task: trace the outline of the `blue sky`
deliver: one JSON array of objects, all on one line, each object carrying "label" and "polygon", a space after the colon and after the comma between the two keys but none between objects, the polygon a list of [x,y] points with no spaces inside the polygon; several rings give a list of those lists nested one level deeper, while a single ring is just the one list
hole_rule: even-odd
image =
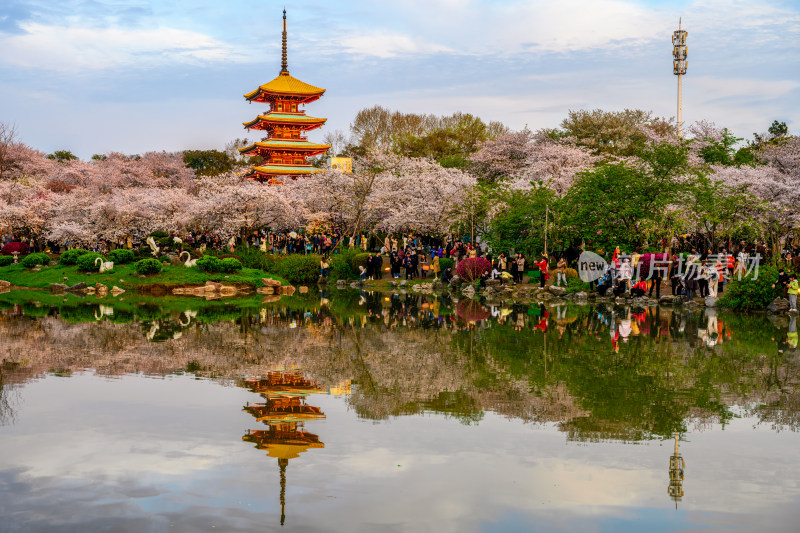
[{"label": "blue sky", "polygon": [[289,69],[295,77],[328,90],[323,99],[307,107],[309,114],[330,118],[326,126],[312,135],[315,141],[336,128],[345,132],[358,109],[377,104],[402,111],[447,114],[461,110],[517,128],[556,127],[570,109],[646,109],[667,117],[676,115],[676,80],[671,71],[671,36],[680,15],[688,33],[689,69],[684,81],[684,122],[706,118],[746,138],[765,130],[774,119],[786,121],[795,134],[800,128],[800,0],[743,1],[739,0],[410,0],[396,1],[338,0],[298,0],[154,1],[2,0],[0,12],[0,121],[15,123],[22,140],[42,150],[70,149],[84,159],[94,153],[219,148],[233,138],[247,136],[240,124],[264,109],[261,105],[248,105],[241,95],[276,76],[280,67],[281,10],[286,5],[289,24]]}]

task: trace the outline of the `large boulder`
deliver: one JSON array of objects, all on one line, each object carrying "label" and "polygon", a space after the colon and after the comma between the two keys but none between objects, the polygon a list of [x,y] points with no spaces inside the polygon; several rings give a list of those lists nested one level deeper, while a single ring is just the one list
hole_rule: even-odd
[{"label": "large boulder", "polygon": [[486,287],[497,287],[501,285],[501,280],[497,279],[487,279],[485,282]]},{"label": "large boulder", "polygon": [[289,296],[293,295],[295,291],[295,287],[290,285],[286,286],[281,286],[280,289],[280,294]]},{"label": "large boulder", "polygon": [[65,292],[68,288],[68,286],[64,284],[58,283],[51,283],[49,286],[51,294],[52,293],[57,294],[61,294]]},{"label": "large boulder", "polygon": [[767,311],[771,313],[784,313],[789,311],[790,307],[789,301],[786,299],[778,297],[767,307]]},{"label": "large boulder", "polygon": [[281,287],[282,283],[278,280],[273,279],[269,278],[262,278],[262,284],[266,287],[272,287],[274,288]]},{"label": "large boulder", "polygon": [[271,295],[275,293],[275,288],[270,286],[266,286],[264,287],[260,287],[257,289],[257,293],[263,295]]},{"label": "large boulder", "polygon": [[8,281],[4,280],[0,280],[0,287],[10,287],[11,283]]},{"label": "large boulder", "polygon": [[346,289],[348,288],[348,284],[346,280],[337,280],[336,287],[337,285],[337,289]]},{"label": "large boulder", "polygon": [[173,253],[169,253],[164,256],[164,257],[168,259],[170,263],[171,266],[180,266],[183,264],[180,259],[178,255],[178,254]]},{"label": "large boulder", "polygon": [[82,291],[87,288],[87,284],[85,282],[81,282],[70,286],[65,290],[72,291]]},{"label": "large boulder", "polygon": [[560,297],[566,295],[566,288],[558,286],[550,286],[548,289],[550,293],[554,295],[554,296],[558,296]]},{"label": "large boulder", "polygon": [[658,300],[660,304],[667,305],[672,305],[674,302],[675,297],[674,296],[664,295],[666,296],[661,296]]},{"label": "large boulder", "polygon": [[708,296],[708,297],[705,298],[705,303],[706,307],[711,308],[713,308],[717,306],[717,304],[718,298]]},{"label": "large boulder", "polygon": [[207,292],[216,292],[220,291],[222,287],[221,283],[211,281],[207,281],[203,289]]},{"label": "large boulder", "polygon": [[310,289],[306,286],[300,286],[299,288],[299,292],[302,294],[307,294],[309,290]]}]

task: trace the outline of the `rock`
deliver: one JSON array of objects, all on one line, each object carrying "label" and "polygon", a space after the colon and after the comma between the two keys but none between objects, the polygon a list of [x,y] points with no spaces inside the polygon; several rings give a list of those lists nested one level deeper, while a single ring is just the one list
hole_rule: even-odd
[{"label": "rock", "polygon": [[558,286],[550,286],[548,289],[551,294],[555,296],[562,296],[566,295],[566,288]]},{"label": "rock", "polygon": [[88,294],[95,294],[96,290],[94,287],[93,287],[90,286],[83,290]]},{"label": "rock", "polygon": [[799,314],[800,314],[800,310],[799,312],[797,309],[790,309],[788,312],[789,315],[795,316]]},{"label": "rock", "polygon": [[345,289],[349,286],[348,285],[346,280],[337,280],[336,285],[338,290],[339,289]]},{"label": "rock", "polygon": [[279,301],[281,297],[280,295],[267,295],[262,299],[262,303],[274,303]]},{"label": "rock", "polygon": [[497,279],[487,279],[485,282],[486,287],[497,287],[501,285],[501,280]]},{"label": "rock", "polygon": [[718,299],[718,298],[707,296],[704,301],[706,306],[707,307],[712,308],[716,307]]},{"label": "rock", "polygon": [[457,289],[461,281],[459,276],[455,275],[451,280],[450,283],[450,287],[453,289]]},{"label": "rock", "polygon": [[405,287],[407,284],[408,283],[407,280],[403,280],[400,282],[400,286],[403,287]]},{"label": "rock", "polygon": [[185,289],[181,287],[176,287],[178,288],[173,288],[171,292],[174,295],[181,295],[185,294]]},{"label": "rock", "polygon": [[615,300],[615,303],[620,304],[624,304],[628,301],[622,296],[618,296]]},{"label": "rock", "polygon": [[771,313],[783,313],[789,311],[790,307],[789,300],[778,297],[767,307],[767,311]]},{"label": "rock", "polygon": [[588,294],[585,292],[579,292],[574,294],[574,299],[577,300],[587,300],[588,298]]},{"label": "rock", "polygon": [[224,286],[224,285],[220,287],[220,294],[228,296],[230,296],[234,295],[238,293],[238,289],[234,286]]},{"label": "rock", "polygon": [[4,280],[0,280],[0,287],[10,287],[10,282]]},{"label": "rock", "polygon": [[30,270],[33,272],[40,272],[42,267],[40,266],[42,265],[37,265]]},{"label": "rock", "polygon": [[116,295],[115,296],[125,292],[127,292],[123,289],[122,289],[115,285],[115,286],[112,287],[111,291],[112,295]]},{"label": "rock", "polygon": [[282,283],[278,280],[273,279],[269,278],[262,278],[262,282],[265,287],[272,287],[274,288],[281,287]]},{"label": "rock", "polygon": [[87,288],[87,284],[85,282],[81,282],[70,286],[65,290],[72,291],[81,291]]},{"label": "rock", "polygon": [[169,260],[171,266],[180,266],[182,265],[181,260],[180,260],[178,255],[173,253],[168,253],[163,257]]},{"label": "rock", "polygon": [[665,296],[667,295],[660,297],[658,301],[660,304],[667,305],[672,305],[674,302],[675,297],[671,296]]},{"label": "rock", "polygon": [[309,290],[307,286],[300,286],[299,288],[299,292],[302,294],[307,294]]},{"label": "rock", "polygon": [[271,295],[275,293],[275,288],[271,286],[266,286],[264,287],[260,287],[257,289],[257,293],[263,295]]},{"label": "rock", "polygon": [[353,289],[359,289],[360,287],[360,282],[353,282],[349,284],[349,287]]},{"label": "rock", "polygon": [[394,281],[391,281],[390,284],[391,286],[396,288],[398,286],[398,282]]},{"label": "rock", "polygon": [[108,291],[108,287],[101,283],[96,283],[95,286],[96,291],[101,292],[106,292]]},{"label": "rock", "polygon": [[286,286],[282,286],[280,287],[280,291],[281,295],[285,295],[290,296],[294,294],[296,289],[293,286],[290,285]]},{"label": "rock", "polygon": [[555,297],[552,293],[548,292],[543,292],[539,294],[537,294],[537,298],[541,300],[548,301]]},{"label": "rock", "polygon": [[474,287],[470,284],[469,284],[461,291],[463,295],[471,299],[475,297],[475,291]]},{"label": "rock", "polygon": [[51,283],[49,286],[51,294],[52,293],[57,294],[61,294],[65,292],[68,288],[68,286],[64,284],[58,283]]},{"label": "rock", "polygon": [[207,292],[217,292],[222,289],[222,284],[217,282],[209,281],[207,281],[203,289]]}]

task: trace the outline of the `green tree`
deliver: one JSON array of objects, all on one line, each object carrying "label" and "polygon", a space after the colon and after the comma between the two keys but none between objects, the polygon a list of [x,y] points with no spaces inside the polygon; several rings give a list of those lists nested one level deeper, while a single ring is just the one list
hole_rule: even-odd
[{"label": "green tree", "polygon": [[640,151],[641,163],[617,162],[603,164],[595,169],[578,174],[575,182],[564,198],[564,221],[574,236],[599,245],[623,245],[639,247],[647,243],[664,240],[673,221],[667,208],[678,200],[686,187],[681,178],[690,172],[688,161],[688,146],[684,144],[659,143],[645,147]]},{"label": "green tree", "polygon": [[720,180],[715,180],[704,174],[700,174],[693,179],[687,190],[686,212],[691,223],[705,234],[708,244],[712,249],[716,249],[720,237],[728,236],[753,229],[757,226],[755,217],[746,216],[746,212],[753,209],[756,203],[755,197],[747,193],[747,186],[732,187]]},{"label": "green tree", "polygon": [[[532,189],[524,191],[507,189],[494,186],[485,186],[486,190],[485,194],[490,204],[495,206],[494,213],[482,238],[496,253],[514,251],[523,253],[529,257],[544,250],[545,225],[546,211],[550,211],[552,217],[556,209],[557,204],[554,192],[540,184]],[[550,231],[554,228],[553,219],[550,218]]]},{"label": "green tree", "polygon": [[564,132],[553,132],[554,136],[568,135],[575,138],[577,143],[590,149],[596,154],[609,154],[621,156],[633,156],[647,143],[647,137],[642,128],[647,127],[664,136],[673,135],[674,126],[667,119],[656,117],[649,111],[627,109],[617,112],[612,112],[596,109],[591,111],[583,110],[569,110],[567,118],[562,121],[561,126]]},{"label": "green tree", "polygon": [[78,157],[74,155],[71,151],[67,150],[58,150],[53,153],[46,155],[47,159],[56,160],[59,162],[63,162],[67,161],[78,160]]},{"label": "green tree", "polygon": [[236,162],[228,153],[215,150],[186,150],[184,153],[184,162],[186,167],[194,169],[197,175],[204,176],[214,176],[232,170]]}]

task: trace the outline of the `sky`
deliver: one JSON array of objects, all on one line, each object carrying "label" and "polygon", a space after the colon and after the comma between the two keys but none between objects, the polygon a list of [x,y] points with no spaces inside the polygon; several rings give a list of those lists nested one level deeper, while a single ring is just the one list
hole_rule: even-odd
[{"label": "sky", "polygon": [[671,37],[680,16],[688,37],[688,71],[683,80],[683,122],[707,119],[746,139],[766,130],[773,120],[786,121],[791,133],[800,133],[800,0],[337,0],[228,0],[224,2],[196,0],[3,0],[0,4],[0,120],[14,125],[21,140],[46,153],[65,148],[85,159],[96,153],[222,148],[237,136],[256,140],[258,131],[248,135],[241,125],[265,110],[262,104],[249,105],[242,95],[273,79],[279,73],[282,8],[287,8],[289,39],[289,70],[294,77],[327,90],[322,99],[305,107],[309,115],[329,118],[325,127],[310,134],[313,141],[336,129],[346,133],[357,110],[377,105],[400,111],[446,115],[459,111],[502,122],[513,129],[557,127],[570,110],[639,108],[666,117],[676,116],[677,77],[672,74]]}]

